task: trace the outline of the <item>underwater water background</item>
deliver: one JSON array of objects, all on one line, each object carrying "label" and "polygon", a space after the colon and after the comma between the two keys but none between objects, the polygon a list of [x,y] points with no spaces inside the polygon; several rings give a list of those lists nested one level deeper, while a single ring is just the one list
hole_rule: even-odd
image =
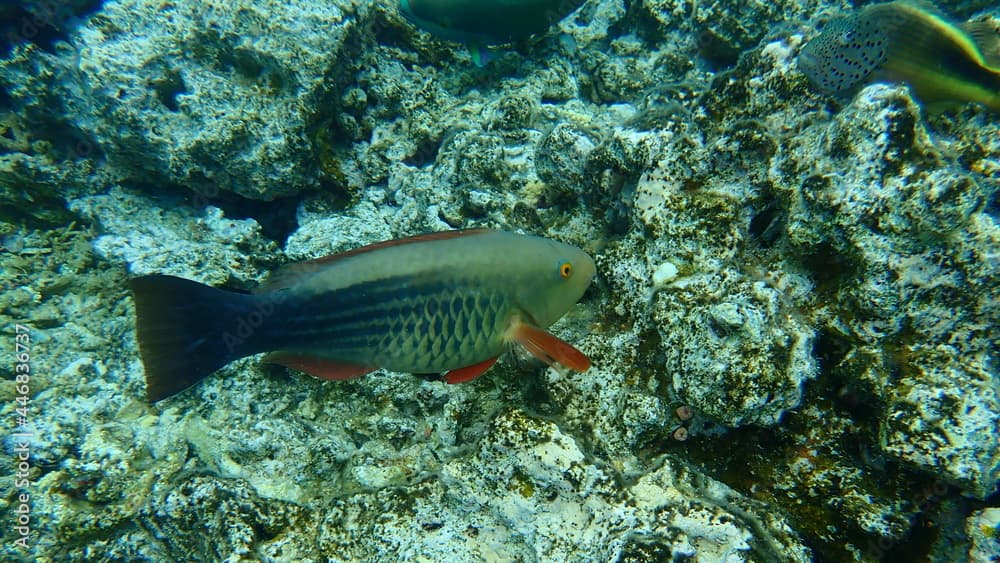
[{"label": "underwater water background", "polygon": [[[870,4],[805,0],[529,0],[551,25],[535,33],[533,15],[462,20],[444,0],[49,1],[0,4],[0,312],[4,333],[0,411],[4,425],[0,507],[5,561],[1000,561],[1000,387],[996,365],[1000,344],[1000,114],[979,103],[921,104],[906,82],[867,81],[847,93],[820,92],[796,64],[801,50],[833,20]],[[128,279],[165,273],[236,291],[252,291],[278,266],[414,234],[477,227],[534,234],[572,244],[594,257],[598,275],[578,304],[550,329],[593,362],[584,374],[546,367],[515,348],[485,375],[460,385],[384,371],[345,381],[323,381],[249,357],[234,361],[192,388],[155,404],[147,400]],[[1000,4],[978,0],[941,3],[937,40],[966,36],[957,22],[984,21],[1000,30]],[[454,15],[467,30],[456,35],[437,28]]]}]

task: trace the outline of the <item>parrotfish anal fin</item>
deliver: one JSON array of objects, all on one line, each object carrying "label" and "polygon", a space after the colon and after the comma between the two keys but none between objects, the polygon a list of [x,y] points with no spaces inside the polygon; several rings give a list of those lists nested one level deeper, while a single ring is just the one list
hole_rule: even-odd
[{"label": "parrotfish anal fin", "polygon": [[525,323],[520,323],[514,330],[513,334],[516,341],[523,346],[535,357],[548,365],[559,364],[575,371],[584,372],[588,370],[590,366],[589,358],[571,345],[549,333],[535,326]]},{"label": "parrotfish anal fin", "polygon": [[320,379],[329,380],[345,380],[361,376],[378,369],[368,366],[364,366],[315,357],[283,352],[273,352],[266,355],[262,360],[266,363],[277,364],[309,374]]},{"label": "parrotfish anal fin", "polygon": [[445,381],[450,384],[456,384],[470,381],[478,377],[490,369],[497,361],[499,357],[494,357],[482,362],[466,367],[448,371],[442,378]]},{"label": "parrotfish anal fin", "polygon": [[364,253],[406,244],[442,240],[485,233],[491,230],[480,228],[429,233],[375,243],[350,250],[306,261],[293,263],[282,266],[273,271],[265,281],[254,292],[260,293],[289,288],[305,277],[337,261]]}]

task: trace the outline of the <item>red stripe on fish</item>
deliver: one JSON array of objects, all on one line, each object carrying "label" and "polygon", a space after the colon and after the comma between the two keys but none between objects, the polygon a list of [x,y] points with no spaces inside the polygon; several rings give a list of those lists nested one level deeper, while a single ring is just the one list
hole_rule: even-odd
[{"label": "red stripe on fish", "polygon": [[499,357],[493,357],[483,362],[462,368],[449,371],[441,378],[449,384],[456,384],[470,381],[478,377],[490,369],[497,361]]},{"label": "red stripe on fish", "polygon": [[299,355],[283,352],[274,352],[268,354],[263,358],[263,362],[280,365],[303,372],[324,380],[346,380],[362,376],[374,371],[378,368],[353,364],[304,355]]}]

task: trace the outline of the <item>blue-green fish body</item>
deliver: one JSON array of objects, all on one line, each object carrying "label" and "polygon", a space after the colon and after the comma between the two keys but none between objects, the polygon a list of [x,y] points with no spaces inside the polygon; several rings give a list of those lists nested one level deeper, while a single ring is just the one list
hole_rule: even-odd
[{"label": "blue-green fish body", "polygon": [[498,45],[515,41],[546,30],[582,5],[585,0],[399,0],[399,10],[411,23],[439,37],[469,45]]},{"label": "blue-green fish body", "polygon": [[581,371],[590,366],[585,355],[543,330],[564,314],[581,296],[595,274],[594,262],[584,252],[572,246],[537,237],[483,230],[437,233],[382,243],[313,261],[292,265],[273,274],[261,292],[252,295],[227,292],[184,279],[159,275],[139,277],[131,281],[136,304],[137,334],[146,371],[147,395],[152,402],[179,392],[235,359],[268,351],[267,360],[327,379],[349,379],[379,369],[425,374],[447,372],[443,379],[451,383],[466,381],[484,373],[507,347],[518,342],[539,359]]},{"label": "blue-green fish body", "polygon": [[1000,111],[1000,33],[986,22],[975,22],[959,26],[952,23],[929,4],[916,1],[897,1],[868,6],[856,13],[831,21],[820,35],[803,47],[798,62],[799,67],[817,89],[832,94],[848,93],[870,81],[881,80],[907,83],[919,101],[930,103],[955,101],[979,103],[995,111]]}]

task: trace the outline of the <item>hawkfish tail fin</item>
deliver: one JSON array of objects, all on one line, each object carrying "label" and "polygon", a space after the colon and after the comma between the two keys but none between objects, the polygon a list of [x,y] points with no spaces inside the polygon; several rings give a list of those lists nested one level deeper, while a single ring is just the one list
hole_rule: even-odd
[{"label": "hawkfish tail fin", "polygon": [[991,71],[1000,71],[1000,26],[996,26],[989,20],[984,19],[964,23],[961,27],[970,37],[983,56],[984,61]]},{"label": "hawkfish tail fin", "polygon": [[256,296],[226,291],[186,279],[164,275],[149,275],[132,279],[130,283],[135,302],[137,338],[145,371],[147,397],[150,402],[155,402],[177,393],[198,382],[231,361],[260,351],[256,343],[261,342],[260,328],[271,311],[266,308],[263,299]]}]

